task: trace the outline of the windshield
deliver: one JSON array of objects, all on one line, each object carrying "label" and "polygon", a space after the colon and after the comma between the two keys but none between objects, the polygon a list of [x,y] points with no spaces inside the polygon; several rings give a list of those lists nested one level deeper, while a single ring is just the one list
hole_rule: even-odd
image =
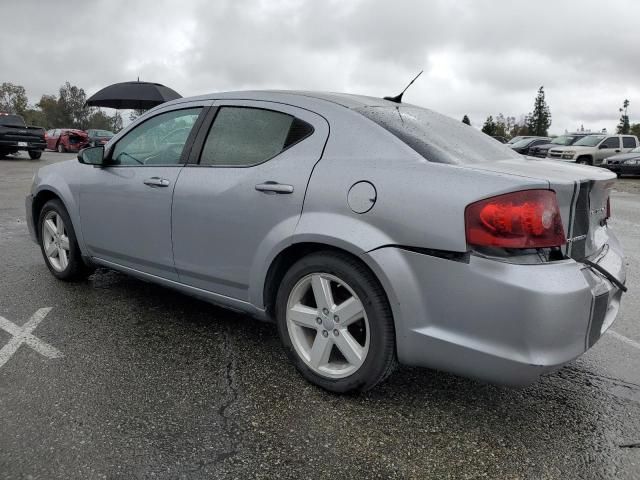
[{"label": "windshield", "polygon": [[395,135],[426,159],[432,162],[454,164],[467,164],[480,163],[504,159],[521,159],[521,156],[508,147],[476,129],[459,121],[424,108],[403,105],[395,107],[362,107],[355,110]]},{"label": "windshield", "polygon": [[114,135],[114,133],[110,131],[102,130],[93,130],[92,133],[94,136],[101,137],[113,137]]},{"label": "windshield", "polygon": [[0,125],[8,125],[21,126],[25,126],[25,122],[24,122],[23,118],[17,115],[0,115]]},{"label": "windshield", "polygon": [[511,148],[521,148],[533,142],[533,139],[529,138],[527,138],[516,142],[511,145]]},{"label": "windshield", "polygon": [[605,136],[603,135],[591,135],[584,137],[579,140],[572,145],[579,146],[596,146],[599,142],[605,138]]},{"label": "windshield", "polygon": [[558,145],[571,145],[576,138],[576,136],[564,135],[557,137],[550,142],[551,144]]}]

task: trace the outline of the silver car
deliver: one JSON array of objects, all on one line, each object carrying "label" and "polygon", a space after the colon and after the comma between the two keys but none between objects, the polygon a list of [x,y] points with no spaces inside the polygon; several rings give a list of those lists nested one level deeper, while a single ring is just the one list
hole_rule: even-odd
[{"label": "silver car", "polygon": [[526,384],[581,355],[595,343],[616,318],[626,276],[621,247],[608,226],[610,190],[616,176],[607,170],[523,157],[473,128],[424,108],[369,97],[341,94],[278,91],[221,93],[169,102],[146,113],[105,145],[86,149],[74,160],[47,166],[38,171],[25,204],[29,226],[51,273],[60,280],[84,279],[97,266],[114,269],[275,323],[289,359],[307,380],[334,392],[369,390],[392,372],[397,363],[434,368],[497,383]]}]

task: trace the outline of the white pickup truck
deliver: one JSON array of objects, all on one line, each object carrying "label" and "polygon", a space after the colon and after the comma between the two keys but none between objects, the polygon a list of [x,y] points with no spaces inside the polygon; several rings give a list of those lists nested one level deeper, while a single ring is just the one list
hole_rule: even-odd
[{"label": "white pickup truck", "polygon": [[601,165],[604,159],[620,153],[626,153],[639,146],[640,142],[636,136],[628,135],[617,135],[593,134],[582,138],[572,145],[568,146],[551,148],[548,152],[548,158],[570,162],[592,165]]}]

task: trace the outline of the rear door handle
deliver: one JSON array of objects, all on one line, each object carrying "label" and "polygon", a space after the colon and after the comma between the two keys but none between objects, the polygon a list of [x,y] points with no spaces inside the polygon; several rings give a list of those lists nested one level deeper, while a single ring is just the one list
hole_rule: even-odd
[{"label": "rear door handle", "polygon": [[282,184],[272,181],[267,181],[267,182],[256,185],[255,188],[258,191],[263,192],[269,194],[275,194],[273,193],[282,194],[290,194],[294,192],[294,188],[292,185]]},{"label": "rear door handle", "polygon": [[153,177],[146,179],[142,182],[146,185],[154,187],[166,187],[170,185],[170,181],[168,179],[157,177]]}]

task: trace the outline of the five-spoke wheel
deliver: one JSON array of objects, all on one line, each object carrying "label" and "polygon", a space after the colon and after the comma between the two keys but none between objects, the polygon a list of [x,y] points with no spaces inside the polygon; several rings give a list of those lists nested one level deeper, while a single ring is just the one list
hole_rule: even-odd
[{"label": "five-spoke wheel", "polygon": [[92,268],[86,265],[82,258],[71,220],[63,204],[56,198],[45,203],[40,212],[38,235],[43,256],[48,267],[52,274],[62,280],[78,280],[84,278],[92,272]]},{"label": "five-spoke wheel", "polygon": [[291,361],[306,379],[326,389],[337,392],[362,391],[370,389],[389,375],[396,364],[394,326],[390,307],[384,291],[371,271],[357,259],[340,252],[326,251],[308,255],[292,265],[282,280],[276,301],[276,317],[281,340]]},{"label": "five-spoke wheel", "polygon": [[351,287],[335,276],[325,273],[311,273],[300,279],[289,295],[287,310],[287,328],[293,345],[297,353],[314,372],[332,378],[342,378],[354,373],[363,363],[368,353],[370,332],[367,317],[361,301]]},{"label": "five-spoke wheel", "polygon": [[61,216],[55,210],[50,210],[44,217],[42,227],[42,234],[44,246],[44,250],[48,261],[56,271],[61,272],[65,270],[69,264],[70,246],[64,222]]}]

